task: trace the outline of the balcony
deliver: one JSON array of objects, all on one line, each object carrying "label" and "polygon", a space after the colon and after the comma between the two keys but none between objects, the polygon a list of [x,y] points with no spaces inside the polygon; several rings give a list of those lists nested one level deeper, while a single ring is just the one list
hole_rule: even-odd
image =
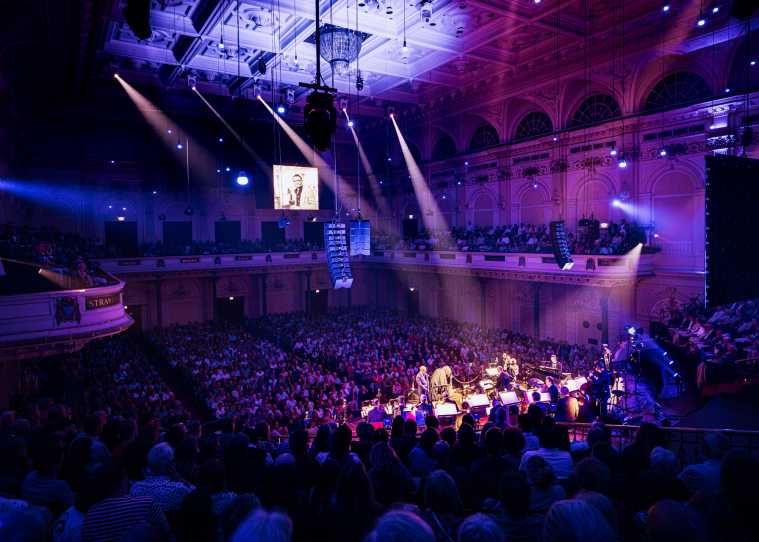
[{"label": "balcony", "polygon": [[125,311],[122,299],[124,282],[108,274],[107,285],[78,289],[52,289],[40,292],[0,295],[0,359],[20,359],[76,351],[91,340],[125,331],[134,321]]}]

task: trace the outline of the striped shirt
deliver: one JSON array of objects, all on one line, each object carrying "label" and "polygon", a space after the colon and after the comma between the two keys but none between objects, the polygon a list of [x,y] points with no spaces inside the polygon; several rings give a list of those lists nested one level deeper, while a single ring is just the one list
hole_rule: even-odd
[{"label": "striped shirt", "polygon": [[82,529],[81,542],[118,542],[132,528],[137,525],[147,523],[160,529],[164,534],[168,535],[170,531],[166,517],[161,510],[155,503],[152,498],[126,495],[118,497],[108,498],[92,506],[85,516]]}]

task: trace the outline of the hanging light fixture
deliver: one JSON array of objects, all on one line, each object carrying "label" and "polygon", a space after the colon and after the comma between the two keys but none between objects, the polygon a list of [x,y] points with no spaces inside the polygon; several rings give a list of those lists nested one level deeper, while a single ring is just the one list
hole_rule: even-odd
[{"label": "hanging light fixture", "polygon": [[249,183],[249,179],[245,171],[241,170],[238,174],[236,181],[237,185],[242,186],[247,186]]},{"label": "hanging light fixture", "polygon": [[329,63],[335,73],[339,75],[345,75],[349,70],[350,63],[356,60],[360,54],[363,38],[361,34],[355,31],[330,25],[325,25],[321,30],[320,37],[321,53],[321,57]]}]

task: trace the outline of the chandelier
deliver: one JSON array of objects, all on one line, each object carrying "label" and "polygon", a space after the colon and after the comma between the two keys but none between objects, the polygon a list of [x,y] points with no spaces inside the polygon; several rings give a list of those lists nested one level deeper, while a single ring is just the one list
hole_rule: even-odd
[{"label": "chandelier", "polygon": [[350,63],[356,60],[360,54],[363,38],[361,33],[343,28],[330,25],[324,25],[320,31],[320,35],[321,57],[329,63],[335,73],[339,75],[345,75],[349,70]]}]

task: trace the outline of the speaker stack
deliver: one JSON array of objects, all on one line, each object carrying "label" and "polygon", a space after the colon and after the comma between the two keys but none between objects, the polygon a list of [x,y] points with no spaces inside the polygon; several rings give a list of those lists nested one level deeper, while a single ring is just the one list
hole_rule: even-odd
[{"label": "speaker stack", "polygon": [[332,284],[335,289],[342,288],[351,288],[353,279],[350,267],[347,238],[346,237],[346,226],[344,223],[333,222],[324,224],[325,249],[328,267]]},{"label": "speaker stack", "polygon": [[350,256],[370,256],[370,222],[367,220],[352,220],[350,227]]},{"label": "speaker stack", "polygon": [[550,234],[553,253],[557,263],[560,269],[565,270],[571,269],[574,263],[571,257],[571,252],[569,248],[564,221],[552,221],[550,224]]}]

